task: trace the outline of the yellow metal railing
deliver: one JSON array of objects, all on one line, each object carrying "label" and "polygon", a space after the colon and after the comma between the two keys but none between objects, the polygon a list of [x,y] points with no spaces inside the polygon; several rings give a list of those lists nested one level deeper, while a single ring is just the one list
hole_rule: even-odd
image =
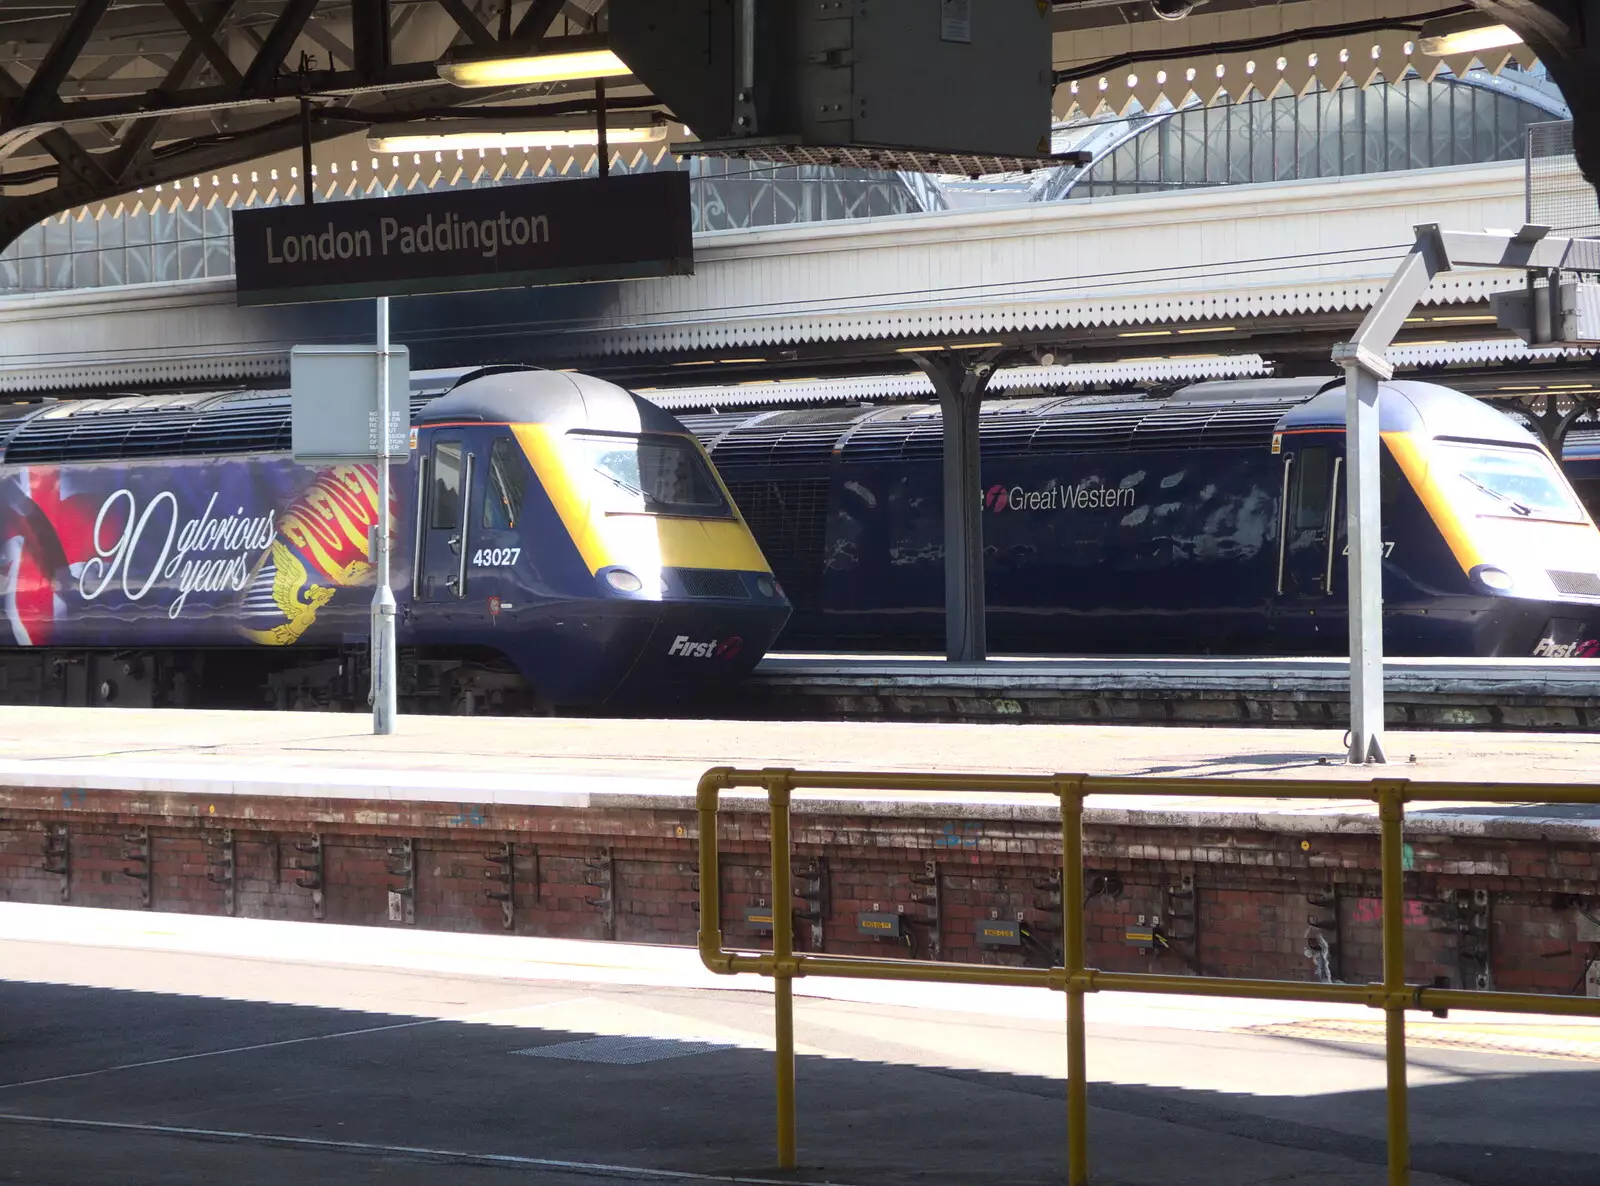
[{"label": "yellow metal railing", "polygon": [[[706,967],[720,974],[755,973],[774,978],[778,1161],[785,1169],[796,1166],[796,1138],[792,980],[807,975],[889,980],[1046,987],[1066,994],[1068,1153],[1068,1186],[1088,1186],[1084,994],[1103,990],[1369,1005],[1386,1013],[1388,1172],[1390,1186],[1407,1186],[1410,1178],[1406,1069],[1406,1011],[1458,1009],[1600,1017],[1600,999],[1407,985],[1404,978],[1403,809],[1407,801],[1600,803],[1600,786],[1426,783],[1397,779],[1363,781],[1103,777],[1079,775],[959,775],[799,771],[791,769],[742,770],[724,767],[709,770],[698,783],[700,886],[699,952]],[[1083,800],[1093,794],[1312,800],[1366,798],[1376,802],[1380,821],[1383,982],[1361,985],[1106,972],[1086,967],[1083,903]],[[1064,966],[1049,969],[840,956],[793,951],[790,797],[796,789],[1043,794],[1059,800],[1063,849]],[[774,897],[771,952],[740,953],[723,948],[719,891],[718,821],[721,791],[736,788],[765,788],[771,817],[771,872]]]}]

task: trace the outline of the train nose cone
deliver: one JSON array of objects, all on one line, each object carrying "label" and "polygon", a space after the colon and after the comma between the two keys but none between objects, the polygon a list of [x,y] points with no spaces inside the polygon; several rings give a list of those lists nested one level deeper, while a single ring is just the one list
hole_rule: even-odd
[{"label": "train nose cone", "polygon": [[655,699],[666,693],[714,695],[733,691],[770,647],[788,618],[788,606],[667,605],[644,651],[631,685],[634,690],[647,692]]}]

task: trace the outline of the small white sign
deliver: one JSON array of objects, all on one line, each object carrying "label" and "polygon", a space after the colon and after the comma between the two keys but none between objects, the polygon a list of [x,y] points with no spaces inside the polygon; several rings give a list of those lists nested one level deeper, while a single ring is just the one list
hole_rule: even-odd
[{"label": "small white sign", "polygon": [[972,0],[941,0],[941,39],[946,42],[972,44]]},{"label": "small white sign", "polygon": [[399,922],[404,920],[404,911],[403,907],[404,897],[400,892],[391,890],[388,894],[388,921]]}]

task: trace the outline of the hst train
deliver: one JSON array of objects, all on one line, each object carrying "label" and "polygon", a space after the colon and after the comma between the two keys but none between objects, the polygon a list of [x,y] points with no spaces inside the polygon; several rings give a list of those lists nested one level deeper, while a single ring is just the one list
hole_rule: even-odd
[{"label": "hst train", "polygon": [[[1274,379],[1194,384],[1165,399],[1099,395],[986,402],[981,423],[983,524],[990,647],[1032,653],[1342,654],[1347,651],[1344,392],[1338,379]],[[1398,655],[1589,656],[1600,654],[1600,533],[1559,468],[1532,436],[1505,415],[1465,395],[1428,383],[1396,381],[1381,392],[1383,580],[1386,648]],[[827,649],[940,650],[943,638],[941,424],[938,407],[902,405],[684,417],[706,446],[796,607],[783,645]]]},{"label": "hst train", "polygon": [[[576,708],[727,692],[755,665],[785,623],[790,607],[754,539],[696,440],[670,414],[616,386],[582,375],[501,366],[414,387],[411,465],[394,467],[390,508],[403,709],[458,711]],[[292,460],[288,393],[240,391],[14,405],[0,422],[0,566],[6,623],[0,643],[0,699],[14,703],[356,707],[366,703],[368,623],[374,576],[368,537],[380,519],[375,466],[301,466]]]}]

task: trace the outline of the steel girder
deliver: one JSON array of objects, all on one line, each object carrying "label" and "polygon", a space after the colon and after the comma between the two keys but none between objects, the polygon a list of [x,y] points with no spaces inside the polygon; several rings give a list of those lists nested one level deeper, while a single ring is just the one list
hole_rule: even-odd
[{"label": "steel girder", "polygon": [[1600,185],[1600,3],[1595,0],[1470,0],[1474,6],[1513,28],[1540,57],[1572,109],[1575,154],[1580,168],[1591,184]]},{"label": "steel girder", "polygon": [[244,162],[293,147],[302,137],[297,116],[302,97],[314,98],[322,112],[312,132],[319,141],[347,133],[352,125],[420,113],[435,115],[512,98],[528,102],[555,100],[568,112],[581,84],[557,84],[489,92],[458,90],[437,78],[436,60],[456,43],[511,54],[597,28],[603,0],[160,0],[134,4],[118,0],[60,0],[8,17],[0,4],[0,249],[41,218],[82,205]]}]

